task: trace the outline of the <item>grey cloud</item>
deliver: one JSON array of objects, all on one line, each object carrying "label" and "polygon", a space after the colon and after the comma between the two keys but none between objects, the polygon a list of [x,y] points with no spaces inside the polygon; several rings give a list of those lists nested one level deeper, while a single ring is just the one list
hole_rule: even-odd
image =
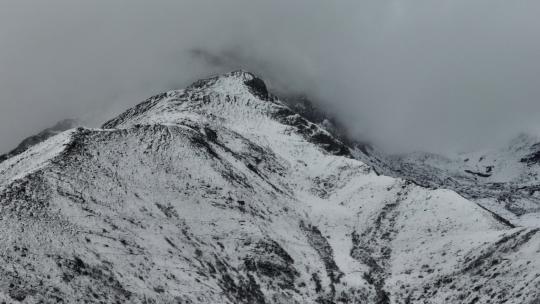
[{"label": "grey cloud", "polygon": [[433,150],[461,149],[492,144],[520,131],[537,128],[540,114],[540,59],[540,23],[537,16],[540,6],[538,1],[465,0],[445,1],[320,1],[316,0],[276,1],[230,0],[226,1],[58,0],[0,0],[0,151],[9,150],[23,137],[67,117],[79,117],[95,125],[153,94],[170,89],[181,88],[198,78],[242,67],[259,74],[276,90],[303,93],[313,98],[324,108],[340,117],[354,133],[397,149],[423,148]]}]

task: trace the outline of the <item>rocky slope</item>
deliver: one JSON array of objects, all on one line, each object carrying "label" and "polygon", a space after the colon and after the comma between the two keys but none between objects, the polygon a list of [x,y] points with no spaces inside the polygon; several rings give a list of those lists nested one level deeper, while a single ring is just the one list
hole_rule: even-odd
[{"label": "rocky slope", "polygon": [[78,128],[69,130],[40,143],[0,164],[0,302],[13,303],[537,303],[540,296],[540,236],[536,228],[512,228],[476,204],[449,190],[428,189],[402,179],[379,175],[372,167],[357,159],[346,143],[300,115],[268,92],[263,81],[246,72],[239,71],[197,82],[185,89],[154,96],[106,123],[99,129]]}]

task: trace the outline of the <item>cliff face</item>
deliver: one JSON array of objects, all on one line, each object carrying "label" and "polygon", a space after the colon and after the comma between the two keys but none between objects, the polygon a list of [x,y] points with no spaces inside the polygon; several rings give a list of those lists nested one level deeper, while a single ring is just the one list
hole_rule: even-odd
[{"label": "cliff face", "polygon": [[348,145],[287,106],[268,92],[263,81],[246,72],[239,71],[197,82],[184,90],[172,91],[151,98],[104,124],[102,129],[68,129],[0,163],[0,300],[11,303],[433,303],[531,303],[539,297],[540,262],[537,258],[540,239],[537,228],[511,228],[474,203],[449,190],[430,190],[401,179],[378,175],[372,167],[354,158]]}]

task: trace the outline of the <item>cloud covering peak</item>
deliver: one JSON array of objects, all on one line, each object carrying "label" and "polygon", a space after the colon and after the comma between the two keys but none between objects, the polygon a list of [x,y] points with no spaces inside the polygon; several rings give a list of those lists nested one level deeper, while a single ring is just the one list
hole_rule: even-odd
[{"label": "cloud covering peak", "polygon": [[540,23],[537,17],[540,5],[537,1],[466,0],[446,1],[334,1],[304,0],[250,1],[246,0],[212,1],[121,0],[115,1],[49,0],[18,0],[0,2],[0,151],[8,151],[22,138],[67,117],[79,117],[93,124],[98,124],[154,93],[184,87],[197,78],[242,68],[262,76],[274,91],[306,94],[328,111],[335,113],[355,133],[396,149],[449,150],[488,145],[529,128],[535,128],[540,117],[540,86],[538,74],[540,67]]}]

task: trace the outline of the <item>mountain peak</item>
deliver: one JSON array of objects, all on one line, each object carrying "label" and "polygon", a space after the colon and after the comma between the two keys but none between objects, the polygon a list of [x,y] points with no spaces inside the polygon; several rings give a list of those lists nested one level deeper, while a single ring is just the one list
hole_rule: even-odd
[{"label": "mountain peak", "polygon": [[276,123],[295,131],[308,141],[317,145],[331,154],[351,156],[347,146],[336,136],[327,131],[324,127],[306,118],[303,114],[288,107],[286,103],[276,97],[271,96],[263,80],[248,72],[240,70],[197,81],[183,90],[172,91],[154,96],[121,114],[103,125],[103,129],[128,128],[135,125],[197,125],[214,124],[217,128],[226,127],[236,131],[241,131],[247,129],[262,131],[265,124],[274,127]]},{"label": "mountain peak", "polygon": [[474,203],[449,190],[430,190],[404,180],[379,175],[367,165],[351,156],[347,147],[307,116],[287,106],[277,98],[265,100],[259,96],[267,85],[245,70],[198,81],[188,88],[156,95],[105,124],[106,129],[74,129],[50,138],[0,165],[0,230],[2,254],[0,265],[0,302],[15,303],[62,302],[139,303],[426,303],[487,303],[496,302],[531,303],[539,296],[538,284],[540,229],[514,229]]},{"label": "mountain peak", "polygon": [[227,73],[196,81],[183,90],[175,90],[153,96],[109,121],[101,127],[109,129],[136,124],[159,123],[166,124],[175,123],[188,117],[192,119],[197,115],[203,120],[213,116],[228,119],[233,118],[226,115],[233,115],[236,119],[241,114],[248,115],[249,110],[257,112],[267,112],[269,108],[277,105],[270,102],[271,98],[265,83],[262,79],[249,72],[242,70]]},{"label": "mountain peak", "polygon": [[253,73],[243,70],[237,70],[227,73],[204,79],[199,80],[190,85],[187,89],[199,89],[212,87],[213,85],[218,84],[220,85],[227,84],[230,86],[244,87],[248,89],[254,95],[259,98],[263,100],[269,100],[269,93],[266,85],[264,81]]},{"label": "mountain peak", "polygon": [[243,78],[245,80],[250,80],[257,77],[256,75],[246,70],[242,69],[238,69],[225,74],[223,75],[228,76],[240,77]]}]

